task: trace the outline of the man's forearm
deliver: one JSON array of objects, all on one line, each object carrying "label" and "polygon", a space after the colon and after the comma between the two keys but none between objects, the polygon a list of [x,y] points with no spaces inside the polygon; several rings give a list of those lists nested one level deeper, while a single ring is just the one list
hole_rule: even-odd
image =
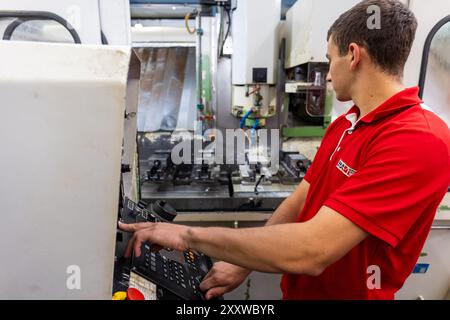
[{"label": "man's forearm", "polygon": [[298,217],[304,206],[309,189],[309,185],[306,181],[302,181],[293,194],[286,198],[282,203],[277,209],[267,223],[266,226],[271,226],[279,224],[284,224],[293,223],[297,221]]},{"label": "man's forearm", "polygon": [[319,275],[326,267],[339,260],[360,242],[367,238],[368,233],[339,213],[327,207],[322,207],[313,219],[303,223],[292,223],[248,229],[204,228],[187,228],[182,235],[183,242],[187,248],[198,250],[212,257],[249,269],[263,272],[312,275]]},{"label": "man's forearm", "polygon": [[[289,197],[284,200],[271,217],[267,222],[265,226],[272,226],[292,223],[296,222],[299,214],[302,211],[309,188],[309,184],[305,181],[297,188],[296,192]],[[249,274],[253,269],[247,269]]]},{"label": "man's forearm", "polygon": [[248,229],[202,228],[190,228],[186,236],[186,241],[191,249],[198,250],[219,260],[225,261],[240,266],[249,270],[271,273],[297,273],[310,274],[314,272],[316,258],[313,244],[310,240],[314,237],[308,233],[308,229],[304,225],[295,223]]},{"label": "man's forearm", "polygon": [[277,209],[268,221],[267,220],[266,226],[271,226],[280,224],[295,223],[298,217],[298,213],[302,210],[299,208],[293,204],[290,198],[287,198]]},{"label": "man's forearm", "polygon": [[328,266],[339,260],[359,243],[369,236],[367,232],[339,213],[332,209],[325,206],[308,222],[284,224],[248,229],[211,228],[191,227],[166,223],[146,223],[126,225],[119,222],[121,230],[135,233],[127,246],[125,257],[129,257],[133,250],[138,258],[141,254],[141,245],[147,242],[165,248],[169,248],[179,251],[186,251],[190,249],[202,252],[214,258],[249,269],[263,272],[312,275],[318,275]]},{"label": "man's forearm", "polygon": [[[271,226],[285,224],[292,223],[296,221],[296,217],[295,213],[298,209],[292,203],[288,197],[277,209],[268,221],[267,220],[266,226]],[[249,274],[253,271],[253,269],[246,268]],[[245,267],[240,266],[243,268]]]}]

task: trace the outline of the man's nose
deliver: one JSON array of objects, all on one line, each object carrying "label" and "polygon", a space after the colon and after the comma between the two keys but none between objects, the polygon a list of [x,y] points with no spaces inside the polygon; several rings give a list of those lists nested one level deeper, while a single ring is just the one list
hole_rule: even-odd
[{"label": "man's nose", "polygon": [[326,79],[328,83],[329,82],[332,82],[331,73],[329,72],[328,71]]}]

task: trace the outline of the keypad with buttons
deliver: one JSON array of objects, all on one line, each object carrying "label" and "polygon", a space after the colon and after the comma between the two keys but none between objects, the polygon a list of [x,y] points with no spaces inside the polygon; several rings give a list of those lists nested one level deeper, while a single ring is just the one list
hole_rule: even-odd
[{"label": "keypad with buttons", "polygon": [[207,271],[205,268],[201,268],[199,264],[204,264],[206,258],[208,264],[212,267],[212,263],[209,258],[203,255],[199,255],[191,251],[183,252],[184,264],[177,261],[171,260],[157,252],[151,252],[150,247],[145,244],[142,248],[142,255],[138,258],[134,257],[133,261],[134,271],[144,277],[158,285],[163,287],[182,299],[191,300],[199,300],[204,298],[200,291],[199,286]]},{"label": "keypad with buttons", "polygon": [[[133,256],[130,270],[157,286],[157,299],[173,299],[196,300],[204,299],[199,287],[202,280],[212,267],[212,262],[209,257],[200,253],[192,251],[188,251],[182,253],[167,249],[152,253],[150,244],[143,244],[141,248],[141,254],[139,257]],[[160,222],[162,217],[168,221],[172,221],[166,217],[174,217],[177,213],[164,202],[158,202],[152,205],[142,202],[136,203],[125,197],[121,212],[121,222],[126,223],[153,222],[156,223]]]},{"label": "keypad with buttons", "polygon": [[184,255],[186,263],[195,271],[199,270],[198,269],[195,263],[195,254],[191,251],[186,251],[188,252],[184,252]]}]

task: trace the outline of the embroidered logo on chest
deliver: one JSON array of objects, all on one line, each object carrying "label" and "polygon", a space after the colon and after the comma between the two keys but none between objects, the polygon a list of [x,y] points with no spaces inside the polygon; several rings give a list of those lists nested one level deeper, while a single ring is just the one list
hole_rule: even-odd
[{"label": "embroidered logo on chest", "polygon": [[353,169],[350,167],[341,159],[338,163],[337,166],[338,170],[339,170],[345,175],[348,177],[350,177],[356,173],[357,171],[354,169]]}]

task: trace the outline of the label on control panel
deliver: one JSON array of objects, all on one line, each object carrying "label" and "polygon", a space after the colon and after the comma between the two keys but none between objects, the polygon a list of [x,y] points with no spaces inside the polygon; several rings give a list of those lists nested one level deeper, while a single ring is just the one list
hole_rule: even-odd
[{"label": "label on control panel", "polygon": [[130,276],[129,288],[134,288],[138,290],[144,295],[146,301],[147,300],[157,300],[157,289],[156,285],[152,283],[144,278],[133,272],[132,273],[131,271]]},{"label": "label on control panel", "polygon": [[427,273],[428,270],[430,266],[430,264],[417,264],[414,269],[412,273],[415,274],[423,274]]},{"label": "label on control panel", "polygon": [[129,210],[133,211],[134,209],[134,203],[130,201],[128,201],[127,206]]}]

